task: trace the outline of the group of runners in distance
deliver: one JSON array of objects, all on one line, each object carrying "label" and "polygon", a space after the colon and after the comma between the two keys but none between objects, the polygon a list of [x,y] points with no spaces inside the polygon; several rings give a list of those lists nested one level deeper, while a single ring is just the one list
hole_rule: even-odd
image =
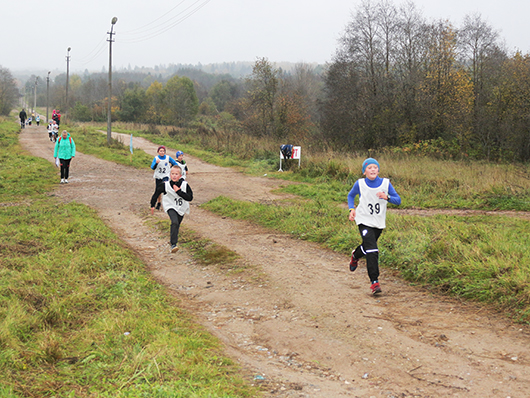
[{"label": "group of runners in distance", "polygon": [[[59,127],[61,116],[60,112],[58,110],[54,109],[52,113],[52,120],[48,120],[48,124],[47,128],[50,141],[55,142],[54,151],[55,165],[60,167],[61,184],[67,184],[68,182],[71,161],[75,156],[76,149],[74,140],[66,130],[64,130],[59,138]],[[25,128],[26,122],[30,127],[31,125],[32,116],[28,118],[24,109],[23,108],[19,114],[21,128]],[[38,127],[40,124],[40,115],[37,114],[34,119]]]},{"label": "group of runners in distance", "polygon": [[[379,177],[380,166],[377,160],[373,158],[366,158],[362,164],[362,173],[364,177],[357,180],[349,192],[347,198],[349,209],[349,220],[356,223],[363,242],[352,250],[349,266],[350,271],[355,271],[361,258],[365,257],[367,271],[370,282],[370,288],[373,295],[381,294],[382,290],[379,281],[379,257],[378,240],[386,225],[387,204],[400,205],[402,200],[388,179]],[[177,151],[174,159],[166,153],[166,146],[159,146],[150,167],[154,171],[155,189],[150,201],[150,209],[152,216],[155,210],[164,210],[168,215],[171,221],[170,234],[170,253],[176,253],[179,249],[178,242],[180,225],[185,215],[190,213],[190,203],[193,199],[193,192],[187,180],[188,168],[182,151]],[[70,163],[75,155],[75,144],[69,133],[65,130],[59,136],[60,113],[54,109],[52,119],[48,125],[48,131],[51,142],[55,142],[54,156],[57,166],[61,166],[61,184],[68,182]],[[27,116],[23,108],[19,115],[22,128],[25,128]],[[359,199],[356,207],[355,199],[358,195]]]},{"label": "group of runners in distance", "polygon": [[24,109],[23,108],[19,114],[21,128],[25,128],[26,125],[31,126],[33,121],[35,121],[36,125],[39,126],[40,124],[40,115],[33,112],[28,118],[28,116]]}]

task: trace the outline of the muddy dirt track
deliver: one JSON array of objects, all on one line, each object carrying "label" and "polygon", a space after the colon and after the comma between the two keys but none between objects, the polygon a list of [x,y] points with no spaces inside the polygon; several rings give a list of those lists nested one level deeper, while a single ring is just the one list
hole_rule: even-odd
[{"label": "muddy dirt track", "polygon": [[[162,211],[150,217],[148,205],[155,184],[148,164],[144,170],[137,170],[82,154],[82,148],[78,148],[78,154],[72,161],[69,185],[58,185],[54,194],[65,202],[76,201],[96,209],[100,216],[143,260],[156,279],[181,298],[183,307],[196,315],[197,320],[224,343],[226,353],[240,363],[251,383],[262,383],[268,397],[499,397],[525,398],[530,396],[530,331],[524,326],[513,324],[501,315],[479,306],[450,299],[433,296],[404,282],[383,269],[380,279],[384,293],[378,297],[371,296],[364,262],[354,274],[348,271],[349,258],[310,243],[292,239],[288,236],[266,230],[253,224],[216,216],[200,208],[200,204],[220,195],[243,200],[273,202],[281,197],[271,194],[271,190],[286,183],[270,178],[250,177],[185,156],[190,168],[188,180],[195,194],[190,214],[184,218],[183,226],[238,253],[249,267],[243,274],[226,273],[216,267],[197,265],[184,249],[175,254],[169,254],[168,236],[159,233],[144,223],[151,218],[168,218]],[[33,126],[21,131],[21,145],[30,153],[53,162],[53,148],[44,127]],[[154,157],[157,146],[141,138],[133,138],[134,151],[142,149]],[[167,148],[172,157],[178,148]]]}]

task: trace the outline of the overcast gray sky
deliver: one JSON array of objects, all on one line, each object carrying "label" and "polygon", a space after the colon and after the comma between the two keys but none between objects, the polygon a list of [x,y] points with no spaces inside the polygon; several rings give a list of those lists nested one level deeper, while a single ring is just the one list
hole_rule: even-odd
[{"label": "overcast gray sky", "polygon": [[[27,69],[50,70],[56,72],[66,71],[67,48],[71,47],[70,69],[72,73],[84,71],[100,71],[108,68],[108,34],[113,16],[119,18],[113,29],[116,33],[113,48],[113,68],[183,63],[198,64],[239,61],[255,61],[257,57],[266,57],[272,62],[288,61],[293,62],[324,63],[331,60],[337,46],[337,41],[361,0],[143,0],[92,0],[84,1],[60,0],[21,0],[14,7],[3,5],[0,28],[1,46],[0,65],[13,71]],[[414,0],[415,4],[427,19],[448,19],[458,28],[466,14],[479,13],[504,39],[509,50],[519,49],[524,53],[530,52],[529,18],[530,2],[523,0]],[[396,6],[403,2],[393,1]]]}]

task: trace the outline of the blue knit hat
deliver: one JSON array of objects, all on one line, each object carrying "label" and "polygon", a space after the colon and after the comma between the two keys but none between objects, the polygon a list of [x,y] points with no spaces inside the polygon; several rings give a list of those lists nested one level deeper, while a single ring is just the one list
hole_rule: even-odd
[{"label": "blue knit hat", "polygon": [[362,166],[362,172],[364,175],[367,166],[371,164],[373,164],[377,165],[378,168],[380,168],[379,164],[377,160],[373,158],[367,158],[367,159],[363,161]]},{"label": "blue knit hat", "polygon": [[180,157],[178,156],[185,154],[181,151],[177,151],[176,154],[176,158]]}]

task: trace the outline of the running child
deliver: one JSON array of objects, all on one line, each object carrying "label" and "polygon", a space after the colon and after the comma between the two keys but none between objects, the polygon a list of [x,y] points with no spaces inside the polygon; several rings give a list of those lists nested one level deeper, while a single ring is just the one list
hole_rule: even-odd
[{"label": "running child", "polygon": [[[158,155],[154,157],[150,168],[154,170],[153,178],[155,179],[155,191],[158,189],[159,185],[163,185],[163,183],[169,180],[171,167],[178,164],[175,160],[166,154],[166,150],[165,146],[159,146],[157,150]],[[160,211],[161,202],[161,195],[155,208]]]},{"label": "running child", "polygon": [[158,186],[151,199],[151,215],[154,214],[155,205],[159,196],[163,195],[162,203],[164,211],[167,213],[171,220],[170,237],[170,252],[174,253],[179,250],[178,241],[179,228],[185,214],[189,214],[190,210],[189,202],[193,201],[193,193],[191,188],[188,184],[182,177],[180,167],[178,165],[171,167],[170,176],[170,180]]},{"label": "running child", "polygon": [[[377,242],[383,230],[386,226],[386,218],[387,202],[396,205],[401,205],[401,199],[388,179],[379,177],[379,163],[374,158],[367,158],[362,164],[362,173],[367,178],[362,178],[356,181],[349,193],[347,198],[350,211],[349,218],[350,221],[355,221],[358,226],[363,243],[353,250],[349,267],[352,272],[356,270],[360,258],[366,256],[367,271],[371,282],[371,290],[374,295],[378,294],[382,292],[379,281],[378,250]],[[354,199],[359,194],[359,202],[356,209]]]},{"label": "running child", "polygon": [[53,141],[56,142],[58,138],[59,134],[59,126],[56,121],[57,120],[52,120],[52,125]]},{"label": "running child", "polygon": [[186,162],[183,158],[184,154],[182,151],[177,151],[176,154],[176,159],[177,165],[181,168],[182,172],[182,176],[185,180],[187,175],[188,169]]},{"label": "running child", "polygon": [[50,141],[54,142],[54,138],[55,138],[54,134],[53,125],[53,121],[49,121],[47,128],[47,129],[49,136]]}]

